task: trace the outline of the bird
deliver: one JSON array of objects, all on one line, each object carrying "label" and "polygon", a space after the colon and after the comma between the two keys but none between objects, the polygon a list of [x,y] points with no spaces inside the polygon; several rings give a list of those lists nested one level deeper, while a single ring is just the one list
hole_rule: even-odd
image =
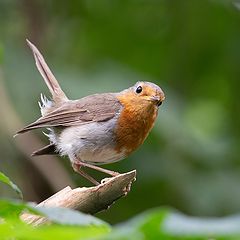
[{"label": "bird", "polygon": [[157,85],[151,82],[143,81],[139,81],[132,86],[122,91],[113,93],[99,93],[83,97],[77,100],[70,100],[61,88],[57,80],[51,71],[40,52],[35,45],[26,39],[28,45],[32,51],[37,68],[44,80],[51,94],[51,100],[41,93],[41,102],[39,102],[41,117],[35,121],[19,130],[16,135],[40,128],[46,128],[49,132],[44,134],[49,138],[49,144],[42,148],[32,153],[33,156],[52,154],[58,154],[61,156],[68,156],[74,170],[95,185],[99,185],[98,181],[82,169],[87,168],[91,168],[114,177],[120,173],[100,167],[99,165],[111,163],[119,161],[127,157],[139,147],[144,141],[153,127],[157,117],[159,108],[165,98],[163,90]]}]

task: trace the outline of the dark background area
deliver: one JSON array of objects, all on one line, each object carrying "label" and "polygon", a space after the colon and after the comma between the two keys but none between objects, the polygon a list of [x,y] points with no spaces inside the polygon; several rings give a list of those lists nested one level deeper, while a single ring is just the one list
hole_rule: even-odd
[{"label": "dark background area", "polygon": [[[190,215],[209,216],[222,216],[240,211],[240,126],[239,96],[240,82],[240,14],[238,2],[209,0],[110,1],[79,1],[1,0],[0,6],[0,170],[4,172],[21,187],[26,201],[40,201],[66,186],[84,186],[89,184],[72,171],[68,159],[57,159],[50,157],[30,158],[31,151],[47,143],[47,138],[38,131],[13,139],[16,130],[38,118],[40,114],[37,102],[41,93],[50,95],[35,66],[32,55],[24,39],[29,38],[39,48],[64,90],[70,98],[75,99],[97,92],[115,92],[129,87],[139,80],[155,82],[165,91],[166,100],[161,107],[156,125],[143,146],[127,159],[105,167],[122,172],[137,169],[137,180],[134,184],[131,193],[125,198],[119,201],[108,211],[97,215],[111,223],[119,222],[147,209],[157,206],[170,206]],[[8,189],[1,186],[0,196],[12,196]],[[104,176],[93,173],[98,178]]]}]

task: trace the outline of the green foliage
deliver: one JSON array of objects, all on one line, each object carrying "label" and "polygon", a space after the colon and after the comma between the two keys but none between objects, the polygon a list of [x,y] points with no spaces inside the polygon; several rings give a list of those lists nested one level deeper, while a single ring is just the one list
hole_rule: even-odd
[{"label": "green foliage", "polygon": [[[109,226],[101,220],[89,215],[85,214],[75,211],[67,209],[59,208],[53,208],[35,207],[31,204],[9,200],[0,200],[0,227],[1,239],[7,239],[11,238],[22,239],[54,239],[52,238],[61,239],[85,239],[88,237],[93,237],[100,236],[109,232]],[[19,217],[23,212],[28,212],[47,217],[52,223],[52,225],[39,227],[38,228],[30,226],[21,221]]]},{"label": "green foliage", "polygon": [[95,227],[91,226],[85,227],[74,226],[62,225],[53,225],[49,226],[35,227],[29,226],[21,222],[17,221],[9,223],[8,220],[0,225],[1,239],[8,239],[12,238],[21,239],[37,239],[41,240],[46,239],[57,239],[61,240],[70,239],[68,240],[77,239],[87,239],[95,237],[98,237],[107,233],[108,229],[104,227]]},{"label": "green foliage", "polygon": [[170,209],[165,208],[156,208],[141,214],[129,221],[113,229],[107,239],[150,239],[173,240],[207,240],[211,239],[218,240],[236,240],[240,238],[240,215],[236,215],[224,218],[199,218],[186,216]]},{"label": "green foliage", "polygon": [[18,217],[22,212],[27,211],[38,215],[45,216],[50,220],[55,223],[69,225],[79,225],[84,226],[88,225],[101,226],[109,226],[105,222],[93,216],[69,209],[63,208],[57,207],[59,208],[53,207],[50,208],[46,207],[35,207],[35,205],[34,204],[30,204],[18,201],[6,200],[0,200],[1,216],[4,217],[8,217],[10,213],[11,218],[12,217]]},{"label": "green foliage", "polygon": [[[56,208],[36,207],[35,205],[15,200],[6,200],[0,199],[0,240],[17,239],[22,239],[26,240],[30,239],[41,240],[45,239],[48,240],[54,239],[63,240],[67,239],[70,240],[80,239],[119,240],[129,239],[134,240],[149,240],[153,239],[170,240],[205,240],[209,239],[222,240],[237,240],[240,236],[240,215],[237,215],[224,218],[207,219],[201,218],[189,217],[167,208],[157,208],[146,212],[128,221],[117,226],[111,227],[106,223],[95,217],[72,210],[63,208]],[[51,224],[34,227],[23,222],[20,217],[23,212],[26,212],[46,217],[51,221]]]},{"label": "green foliage", "polygon": [[[237,240],[240,236],[240,216],[234,216],[221,219],[204,219],[185,216],[169,209],[160,208],[145,212],[134,218],[118,226],[112,227],[98,219],[72,210],[57,208],[50,208],[46,209],[33,207],[26,203],[16,202],[8,200],[4,201],[0,200],[0,233],[3,240],[12,238],[19,239],[60,239],[58,240],[67,239],[71,240],[74,239],[124,239],[140,239],[183,240],[205,240],[209,239],[222,240]],[[19,219],[20,214],[27,211],[45,216],[52,220],[52,224],[35,227],[26,224]],[[65,220],[59,220],[60,217]]]},{"label": "green foliage", "polygon": [[68,225],[75,225],[86,226],[90,225],[99,226],[108,226],[108,224],[101,220],[91,215],[80,213],[82,212],[75,211],[70,209],[62,208],[54,208],[38,207],[37,210],[38,211],[45,216],[47,216],[49,220],[50,220],[56,223]]},{"label": "green foliage", "polygon": [[[81,213],[70,209],[60,208],[55,208],[37,207],[33,204],[23,202],[14,200],[0,199],[0,227],[1,239],[7,239],[11,238],[22,239],[54,239],[52,238],[61,239],[85,239],[89,237],[94,237],[102,235],[109,232],[110,228],[108,224],[97,218],[93,216],[86,214]],[[38,215],[47,217],[53,224],[50,226],[46,226],[35,228],[26,224],[20,220],[20,216],[23,212],[27,212]],[[17,189],[21,192],[11,181],[7,176],[0,172],[1,176],[1,181],[7,184],[15,189]]]},{"label": "green foliage", "polygon": [[11,219],[11,218],[15,219],[18,218],[21,213],[25,210],[32,212],[37,213],[33,208],[22,202],[13,200],[1,199],[0,202],[0,210],[1,208],[0,216],[4,218]]},{"label": "green foliage", "polygon": [[6,175],[1,172],[0,173],[0,182],[2,182],[10,186],[13,190],[17,192],[21,198],[23,198],[22,193],[18,186],[11,181]]}]

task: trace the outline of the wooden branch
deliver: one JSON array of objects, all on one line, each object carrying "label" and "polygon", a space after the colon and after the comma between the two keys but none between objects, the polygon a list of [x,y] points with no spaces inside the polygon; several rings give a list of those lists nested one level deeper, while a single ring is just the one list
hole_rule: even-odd
[{"label": "wooden branch", "polygon": [[[124,196],[126,196],[130,189],[132,182],[135,181],[136,175],[136,170],[127,173],[121,174],[115,177],[103,179],[101,184],[97,186],[93,187],[86,187],[71,189],[69,186],[63,189],[44,201],[36,206],[53,207],[63,207],[78,210],[85,213],[94,214],[105,209],[107,209],[118,199]],[[27,223],[32,224],[36,226],[48,222],[48,218],[26,213],[21,215],[21,219]]]}]

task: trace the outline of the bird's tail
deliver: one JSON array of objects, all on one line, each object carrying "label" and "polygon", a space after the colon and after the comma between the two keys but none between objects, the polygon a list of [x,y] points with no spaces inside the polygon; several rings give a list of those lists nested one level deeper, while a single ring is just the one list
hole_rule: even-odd
[{"label": "bird's tail", "polygon": [[67,96],[65,94],[61,88],[57,80],[49,68],[42,55],[39,51],[34,44],[33,44],[28,40],[26,40],[28,45],[31,49],[33,53],[38,71],[39,71],[42,76],[52,95],[52,98],[55,103],[60,103],[68,100]]}]

